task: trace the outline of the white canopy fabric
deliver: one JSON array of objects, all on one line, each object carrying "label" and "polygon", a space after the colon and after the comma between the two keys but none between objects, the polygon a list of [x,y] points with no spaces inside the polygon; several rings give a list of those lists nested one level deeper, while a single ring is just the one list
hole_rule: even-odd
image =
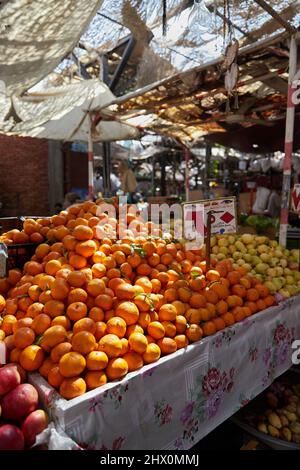
[{"label": "white canopy fabric", "polygon": [[[67,141],[88,141],[91,126],[90,115],[109,104],[115,97],[106,85],[98,79],[81,81],[75,84],[48,90],[42,93],[32,93],[22,97],[16,96],[11,97],[12,115],[16,115],[20,122],[6,121],[2,126],[2,131],[9,135],[13,135]],[[111,117],[107,114],[102,114],[99,123],[92,128],[92,141],[110,141],[139,138],[140,134],[139,130],[132,126],[125,123],[118,122],[115,117]]]},{"label": "white canopy fabric", "polygon": [[6,94],[20,93],[28,89],[54,70],[64,57],[73,50],[83,33],[102,4],[104,0],[91,0],[87,1],[77,0],[66,0],[62,1],[52,0],[11,0],[7,2],[0,2],[0,78],[6,85]]}]

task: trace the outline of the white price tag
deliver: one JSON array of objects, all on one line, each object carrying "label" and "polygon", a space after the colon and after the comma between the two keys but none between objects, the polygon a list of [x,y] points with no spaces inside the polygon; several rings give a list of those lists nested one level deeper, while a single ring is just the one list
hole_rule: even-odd
[{"label": "white price tag", "polygon": [[2,341],[0,341],[0,364],[6,364],[6,346],[4,342]]}]

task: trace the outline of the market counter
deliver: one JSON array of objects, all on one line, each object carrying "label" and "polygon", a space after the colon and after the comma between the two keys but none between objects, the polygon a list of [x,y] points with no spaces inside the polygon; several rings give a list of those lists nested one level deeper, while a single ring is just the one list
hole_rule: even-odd
[{"label": "market counter", "polygon": [[149,450],[172,449],[188,449],[247,403],[272,383],[275,378],[292,366],[292,344],[295,339],[300,339],[300,295],[289,299],[278,306],[272,307],[203,340],[162,359],[158,362],[144,367],[139,371],[128,374],[122,381],[107,384],[70,401],[63,400],[54,389],[38,374],[31,374],[31,382],[38,388],[45,406],[51,414],[53,419],[83,448],[94,449],[138,449]]}]

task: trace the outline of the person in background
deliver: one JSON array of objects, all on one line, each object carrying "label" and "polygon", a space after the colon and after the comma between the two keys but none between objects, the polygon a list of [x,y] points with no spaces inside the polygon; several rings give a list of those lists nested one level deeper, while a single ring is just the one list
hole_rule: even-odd
[{"label": "person in background", "polygon": [[121,190],[127,195],[129,204],[130,203],[132,203],[133,194],[136,190],[137,186],[137,182],[135,176],[133,172],[129,167],[127,162],[125,161],[121,161],[119,166],[119,170],[121,182]]},{"label": "person in background", "polygon": [[266,215],[272,218],[279,218],[280,214],[281,206],[281,200],[280,191],[278,190],[272,190],[270,195],[269,196],[267,207],[265,211],[264,210],[264,215]]},{"label": "person in background", "polygon": [[[100,168],[98,168],[95,175],[94,182],[94,193],[97,198],[100,192],[102,196],[104,192],[103,177],[101,174],[101,172]],[[111,173],[110,177],[111,185],[111,191],[112,195],[116,195],[117,191],[120,189],[121,183],[119,179],[115,174]]]},{"label": "person in background", "polygon": [[63,209],[65,209],[69,207],[77,202],[78,202],[79,198],[76,192],[70,192],[66,194],[65,197],[63,204]]},{"label": "person in background", "polygon": [[55,214],[59,214],[63,209],[63,205],[59,202],[55,204],[54,209]]}]

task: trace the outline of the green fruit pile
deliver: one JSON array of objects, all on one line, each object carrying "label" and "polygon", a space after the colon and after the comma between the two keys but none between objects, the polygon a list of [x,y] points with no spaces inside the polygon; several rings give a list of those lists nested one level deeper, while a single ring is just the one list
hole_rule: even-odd
[{"label": "green fruit pile", "polygon": [[216,235],[211,238],[211,249],[212,257],[219,261],[228,258],[232,260],[234,269],[241,265],[250,273],[256,275],[269,289],[272,294],[279,293],[285,298],[298,294],[300,290],[299,250],[295,249],[289,250],[284,248],[275,240],[271,240],[265,236],[259,236],[251,234],[242,234],[240,235]]}]

